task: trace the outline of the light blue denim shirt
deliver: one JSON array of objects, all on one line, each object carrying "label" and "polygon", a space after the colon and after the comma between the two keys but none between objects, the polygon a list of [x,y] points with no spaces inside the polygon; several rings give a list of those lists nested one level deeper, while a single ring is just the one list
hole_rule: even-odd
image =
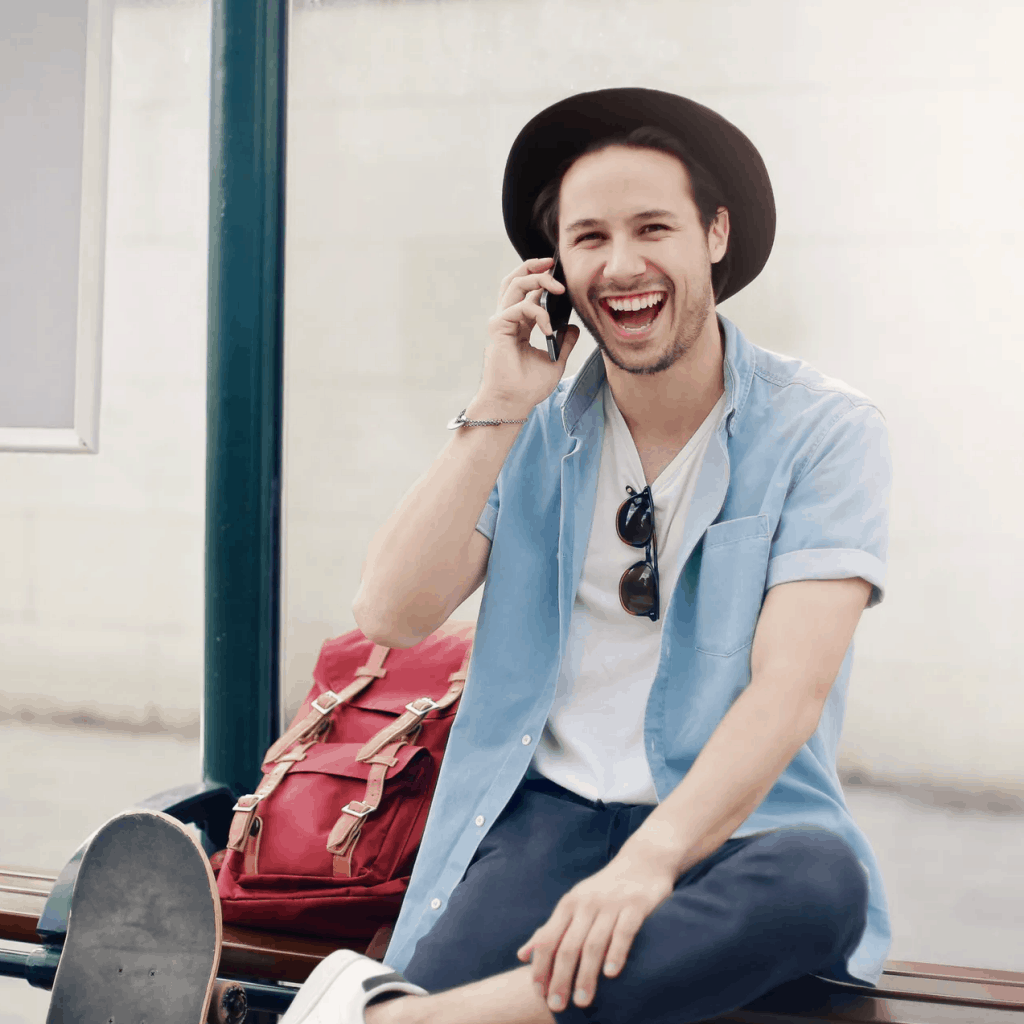
[{"label": "light blue denim shirt", "polygon": [[[725,317],[719,317],[725,339],[726,413],[707,450],[688,515],[679,581],[664,601],[661,656],[646,708],[645,745],[659,800],[679,783],[734,700],[750,681],[750,647],[765,592],[776,584],[799,580],[862,577],[873,585],[870,605],[880,600],[884,583],[890,462],[884,420],[869,398],[799,361],[755,347]],[[481,841],[527,772],[553,700],[591,526],[604,424],[599,396],[605,377],[603,359],[597,354],[534,410],[507,459],[477,528],[493,541],[467,686],[452,730],[420,851],[386,961],[400,971],[446,905]],[[882,881],[874,854],[846,807],[835,764],[852,663],[850,645],[815,732],[734,838],[795,823],[820,825],[846,839],[870,877],[870,899],[866,932],[847,964],[835,964],[827,976],[876,983],[890,945],[890,927]]]}]

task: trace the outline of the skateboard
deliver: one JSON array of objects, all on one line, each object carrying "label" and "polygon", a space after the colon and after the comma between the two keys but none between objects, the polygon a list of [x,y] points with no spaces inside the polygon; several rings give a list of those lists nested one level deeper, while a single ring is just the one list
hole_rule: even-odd
[{"label": "skateboard", "polygon": [[115,816],[95,833],[85,851],[74,887],[66,938],[54,980],[47,1024],[205,1024],[209,1010],[221,950],[222,928],[219,898],[212,869],[196,838],[181,823],[158,811],[130,811]]}]

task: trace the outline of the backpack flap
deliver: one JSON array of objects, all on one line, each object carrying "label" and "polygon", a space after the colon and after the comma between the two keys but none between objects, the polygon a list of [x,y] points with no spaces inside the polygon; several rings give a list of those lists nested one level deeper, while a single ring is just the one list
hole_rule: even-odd
[{"label": "backpack flap", "polygon": [[[437,769],[428,749],[401,742],[382,752],[377,763],[357,762],[355,744],[318,745],[301,761],[294,762],[283,784],[259,808],[253,819],[254,830],[242,840],[239,884],[272,885],[286,876],[297,887],[331,885],[333,880],[349,882],[357,874],[361,885],[372,885],[389,877],[390,869],[405,856],[405,835],[410,835],[423,792]],[[328,839],[341,818],[358,822],[360,829],[351,837],[339,863]],[[367,856],[357,858],[356,840],[365,831],[376,839]],[[365,812],[356,820],[346,807]],[[388,846],[384,847],[386,837],[393,836]],[[384,799],[385,780],[389,791]]]},{"label": "backpack flap", "polygon": [[403,738],[377,750],[367,757],[360,757],[360,763],[368,765],[366,789],[361,800],[350,801],[342,809],[341,815],[329,834],[326,846],[333,859],[334,877],[350,877],[353,873],[353,854],[361,833],[364,819],[378,810],[384,796],[384,784],[389,770],[397,766],[397,754],[410,745]]}]

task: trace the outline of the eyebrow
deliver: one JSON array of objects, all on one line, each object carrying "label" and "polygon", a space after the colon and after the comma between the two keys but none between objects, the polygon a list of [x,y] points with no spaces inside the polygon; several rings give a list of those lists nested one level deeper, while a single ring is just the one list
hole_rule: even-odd
[{"label": "eyebrow", "polygon": [[[672,211],[660,209],[653,209],[640,212],[632,216],[629,220],[636,221],[640,221],[658,218],[666,219],[675,217]],[[597,226],[603,223],[599,220],[594,218],[584,218],[577,220],[566,226],[565,231],[570,232],[584,228]]]}]

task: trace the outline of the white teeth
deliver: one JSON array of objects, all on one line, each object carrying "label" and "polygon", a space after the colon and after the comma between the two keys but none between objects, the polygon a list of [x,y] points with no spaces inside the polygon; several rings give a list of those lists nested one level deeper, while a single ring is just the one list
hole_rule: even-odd
[{"label": "white teeth", "polygon": [[605,300],[611,309],[618,311],[635,311],[655,305],[663,301],[665,292],[653,292],[639,295],[621,298],[614,298],[610,297]]}]

